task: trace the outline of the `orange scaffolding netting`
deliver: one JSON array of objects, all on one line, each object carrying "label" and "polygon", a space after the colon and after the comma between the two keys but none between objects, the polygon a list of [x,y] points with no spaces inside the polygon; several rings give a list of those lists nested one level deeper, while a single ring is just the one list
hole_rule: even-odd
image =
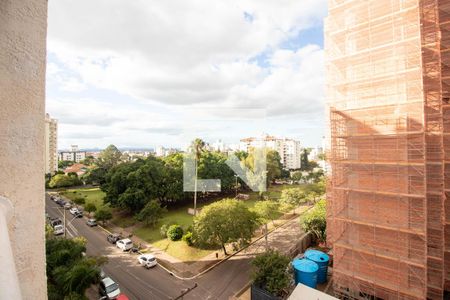
[{"label": "orange scaffolding netting", "polygon": [[325,25],[325,46],[327,57],[327,94],[330,119],[329,132],[331,175],[327,194],[328,202],[327,216],[328,242],[333,247],[334,259],[333,279],[335,295],[344,299],[364,299],[376,297],[383,299],[442,299],[445,290],[450,290],[450,198],[450,0],[329,0],[329,13]]}]

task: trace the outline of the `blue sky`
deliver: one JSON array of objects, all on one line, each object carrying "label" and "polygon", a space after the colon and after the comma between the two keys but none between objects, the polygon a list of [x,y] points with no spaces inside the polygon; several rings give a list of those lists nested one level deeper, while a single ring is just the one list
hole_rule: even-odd
[{"label": "blue sky", "polygon": [[212,143],[220,139],[228,143],[237,143],[241,138],[268,134],[299,139],[304,145],[313,146],[320,145],[324,130],[323,18],[326,11],[325,1],[231,1],[226,3],[213,1],[171,2],[167,3],[143,1],[125,2],[118,0],[71,1],[70,0],[49,1],[49,24],[47,78],[47,112],[59,121],[59,148],[63,149],[75,143],[82,148],[104,147],[112,143],[120,147],[154,147],[161,145],[172,147],[184,147],[193,138],[200,137]]}]

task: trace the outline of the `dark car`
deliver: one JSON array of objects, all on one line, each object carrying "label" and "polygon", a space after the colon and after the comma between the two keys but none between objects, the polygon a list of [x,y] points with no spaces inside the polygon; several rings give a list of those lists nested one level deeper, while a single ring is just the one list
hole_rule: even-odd
[{"label": "dark car", "polygon": [[86,223],[87,225],[91,227],[96,226],[97,226],[97,224],[96,219],[94,219],[90,218],[92,219],[88,219]]},{"label": "dark car", "polygon": [[49,222],[52,227],[55,227],[57,225],[62,225],[63,221],[58,218],[53,218],[52,220],[51,218]]},{"label": "dark car", "polygon": [[113,244],[115,244],[118,240],[122,239],[121,235],[116,233],[112,233],[114,234],[109,234],[107,237],[107,241]]},{"label": "dark car", "polygon": [[67,202],[61,199],[59,199],[56,203],[61,206],[64,206],[66,203]]}]

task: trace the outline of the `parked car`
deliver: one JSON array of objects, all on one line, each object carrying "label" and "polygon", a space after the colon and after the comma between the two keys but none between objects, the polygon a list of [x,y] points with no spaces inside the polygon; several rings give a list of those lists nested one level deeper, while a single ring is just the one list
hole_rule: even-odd
[{"label": "parked car", "polygon": [[61,199],[58,199],[56,202],[58,205],[63,206],[66,204],[66,201]]},{"label": "parked car", "polygon": [[64,209],[66,209],[66,210],[71,208],[72,207],[71,203],[67,202],[64,204]]},{"label": "parked car", "polygon": [[157,261],[155,256],[151,254],[143,254],[138,257],[138,262],[142,265],[148,269],[149,268],[151,268],[157,265]]},{"label": "parked car", "polygon": [[63,225],[57,225],[55,226],[54,227],[54,235],[59,235],[64,234],[64,229]]},{"label": "parked car", "polygon": [[96,226],[97,226],[97,224],[96,219],[91,218],[87,220],[86,224],[91,227]]},{"label": "parked car", "polygon": [[52,218],[54,219],[50,219],[49,223],[53,228],[57,225],[62,225],[63,221],[58,218]]},{"label": "parked car", "polygon": [[109,234],[107,237],[107,241],[113,244],[114,244],[118,241],[122,239],[121,235],[116,233],[112,233],[114,234]]},{"label": "parked car", "polygon": [[117,299],[121,292],[120,291],[119,285],[109,277],[105,277],[100,281],[99,292],[101,296],[104,296],[100,299]]},{"label": "parked car", "polygon": [[116,246],[123,251],[127,251],[131,249],[133,246],[133,244],[131,240],[127,238],[125,239],[123,239],[116,242]]},{"label": "parked car", "polygon": [[69,211],[71,214],[75,216],[76,215],[80,213],[78,208],[74,207],[72,207]]}]

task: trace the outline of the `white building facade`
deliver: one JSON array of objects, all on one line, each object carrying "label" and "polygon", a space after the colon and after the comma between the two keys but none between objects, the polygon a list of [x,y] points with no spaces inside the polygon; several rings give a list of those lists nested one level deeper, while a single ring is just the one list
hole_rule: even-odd
[{"label": "white building facade", "polygon": [[52,119],[49,114],[46,114],[45,119],[45,149],[44,153],[45,157],[45,174],[54,174],[58,169],[58,162],[57,139],[57,129],[58,125],[56,119]]},{"label": "white building facade", "polygon": [[71,145],[71,150],[69,151],[63,151],[59,152],[59,160],[64,161],[72,161],[78,163],[85,159],[87,155],[86,152],[87,151],[80,151],[77,145]]},{"label": "white building facade", "polygon": [[277,151],[281,158],[281,162],[284,168],[291,170],[299,169],[301,166],[301,143],[295,140],[286,138],[278,138],[273,136],[265,135],[261,138],[257,138],[253,137],[242,139],[240,142],[240,149],[247,152],[252,148],[265,148]]}]

